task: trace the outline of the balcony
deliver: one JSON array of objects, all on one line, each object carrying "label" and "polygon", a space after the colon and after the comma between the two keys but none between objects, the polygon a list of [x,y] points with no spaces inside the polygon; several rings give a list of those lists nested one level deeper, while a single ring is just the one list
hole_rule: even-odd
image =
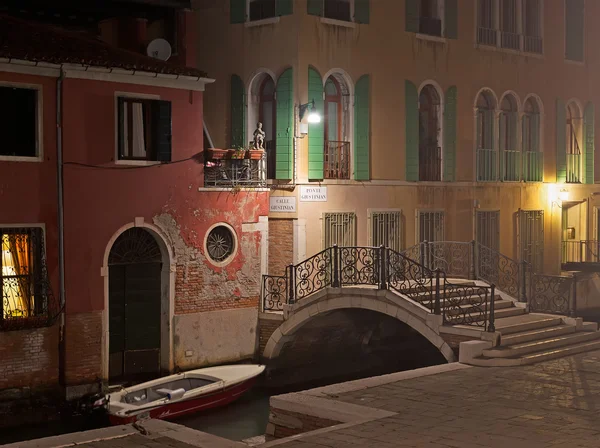
[{"label": "balcony", "polygon": [[566,159],[567,164],[566,181],[568,183],[582,183],[581,168],[581,154],[567,154]]},{"label": "balcony", "polygon": [[482,45],[497,46],[497,31],[494,29],[479,27],[477,33],[477,42]]},{"label": "balcony", "polygon": [[324,2],[324,17],[327,18],[337,20],[350,22],[352,21],[351,12],[351,6],[349,1],[345,0],[329,0]]},{"label": "balcony", "polygon": [[543,182],[543,153],[538,151],[525,151],[523,154],[523,180],[526,182]]},{"label": "balcony", "polygon": [[600,241],[590,240],[583,240],[579,241],[573,240],[563,241],[561,249],[562,255],[562,268],[565,270],[575,270],[600,272]]},{"label": "balcony", "polygon": [[324,179],[350,179],[350,143],[341,141],[325,141],[324,158]]},{"label": "balcony", "polygon": [[480,148],[477,151],[477,181],[481,182],[490,181],[498,181],[497,155],[497,150]]},{"label": "balcony", "polygon": [[528,36],[524,36],[524,51],[530,53],[543,54],[543,39],[540,37]]},{"label": "balcony", "polygon": [[269,18],[272,18],[276,16],[276,0],[252,0],[249,5],[249,21],[256,21]]},{"label": "balcony", "polygon": [[441,181],[442,166],[441,147],[434,145],[421,145],[419,149],[419,181]]},{"label": "balcony", "polygon": [[501,31],[501,47],[505,49],[520,50],[520,35],[515,33],[505,31]]},{"label": "balcony", "polygon": [[503,173],[502,180],[509,182],[516,182],[520,181],[521,171],[520,167],[521,163],[521,152],[513,150],[503,150]]},{"label": "balcony", "polygon": [[441,19],[428,17],[420,17],[419,22],[419,33],[428,35],[442,37],[442,23]]},{"label": "balcony", "polygon": [[224,158],[217,156],[213,153],[205,162],[204,175],[204,183],[205,187],[224,188],[264,188],[267,184],[266,178],[267,168],[266,158],[264,152],[260,158],[242,158],[238,159],[232,158]]}]

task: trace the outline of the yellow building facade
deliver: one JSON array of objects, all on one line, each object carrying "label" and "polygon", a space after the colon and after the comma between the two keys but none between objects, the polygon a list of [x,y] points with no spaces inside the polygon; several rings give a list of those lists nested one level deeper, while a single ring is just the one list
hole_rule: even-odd
[{"label": "yellow building facade", "polygon": [[[423,241],[476,241],[516,260],[527,260],[540,272],[557,274],[570,262],[598,262],[600,191],[594,153],[596,124],[594,106],[600,103],[600,59],[592,46],[600,37],[590,18],[600,14],[600,3],[580,0],[199,0],[196,5],[199,34],[198,61],[217,81],[205,93],[205,129],[214,148],[229,148],[251,144],[257,122],[263,122],[271,203],[269,219],[269,274],[280,275],[287,264],[299,262],[333,244],[352,246],[386,245],[401,251]],[[321,123],[308,123],[311,112],[320,114]]]}]

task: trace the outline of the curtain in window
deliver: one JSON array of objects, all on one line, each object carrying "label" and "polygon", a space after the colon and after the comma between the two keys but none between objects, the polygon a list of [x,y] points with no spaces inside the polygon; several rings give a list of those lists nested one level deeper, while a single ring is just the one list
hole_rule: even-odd
[{"label": "curtain in window", "polygon": [[144,135],[144,109],[142,103],[132,103],[132,121],[133,125],[132,148],[132,156],[135,158],[146,158],[146,153]]},{"label": "curtain in window", "polygon": [[33,298],[31,295],[30,287],[31,269],[30,242],[29,235],[25,234],[18,234],[8,235],[4,234],[2,238],[2,290],[3,308],[5,317],[29,317],[29,311],[32,307]]}]

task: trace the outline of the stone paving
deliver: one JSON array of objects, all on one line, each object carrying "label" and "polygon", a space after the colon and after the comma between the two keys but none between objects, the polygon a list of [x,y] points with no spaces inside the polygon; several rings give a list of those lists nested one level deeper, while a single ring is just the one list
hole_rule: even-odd
[{"label": "stone paving", "polygon": [[391,383],[371,388],[330,395],[332,400],[375,408],[396,413],[392,416],[362,424],[320,430],[314,435],[307,433],[289,441],[280,440],[263,445],[284,448],[326,447],[330,448],[381,447],[479,448],[484,447],[534,448],[539,447],[600,447],[600,350],[526,367],[502,368],[470,368]]},{"label": "stone paving", "polygon": [[[372,379],[338,385],[290,395],[316,395],[327,398],[333,406],[358,405],[374,409],[387,416],[364,423],[348,423],[266,443],[261,447],[296,448],[359,448],[417,447],[422,448],[475,448],[600,447],[600,351],[596,351],[525,367],[503,368],[488,368],[466,367],[461,369],[385,383],[371,387],[363,387]],[[175,448],[203,447],[212,448],[238,448],[248,446],[238,442],[232,442],[169,423],[150,421],[142,424],[147,431],[140,432],[138,428],[120,427],[123,434],[114,433],[109,440],[98,440],[106,437],[81,436],[70,445],[88,448],[170,447]],[[45,438],[19,445],[24,448],[67,446],[64,439],[57,445]],[[364,384],[359,389],[351,383]]]}]

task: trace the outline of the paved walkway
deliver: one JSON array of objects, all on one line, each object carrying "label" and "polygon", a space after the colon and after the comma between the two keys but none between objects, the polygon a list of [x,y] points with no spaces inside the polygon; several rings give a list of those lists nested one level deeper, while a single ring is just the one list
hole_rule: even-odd
[{"label": "paved walkway", "polygon": [[[356,409],[366,411],[355,422],[340,419],[346,423],[285,439],[265,443],[262,447],[295,448],[356,448],[360,447],[479,448],[600,447],[600,350],[526,367],[502,368],[478,368],[454,364],[356,381],[273,398],[294,403],[315,404],[311,400],[324,404],[323,412],[331,412],[332,419],[343,414],[351,420]],[[44,448],[73,445],[88,448],[173,447],[240,448],[248,445],[226,440],[166,422],[149,421],[142,424],[142,431],[130,426],[112,428],[12,445],[24,448]]]}]

